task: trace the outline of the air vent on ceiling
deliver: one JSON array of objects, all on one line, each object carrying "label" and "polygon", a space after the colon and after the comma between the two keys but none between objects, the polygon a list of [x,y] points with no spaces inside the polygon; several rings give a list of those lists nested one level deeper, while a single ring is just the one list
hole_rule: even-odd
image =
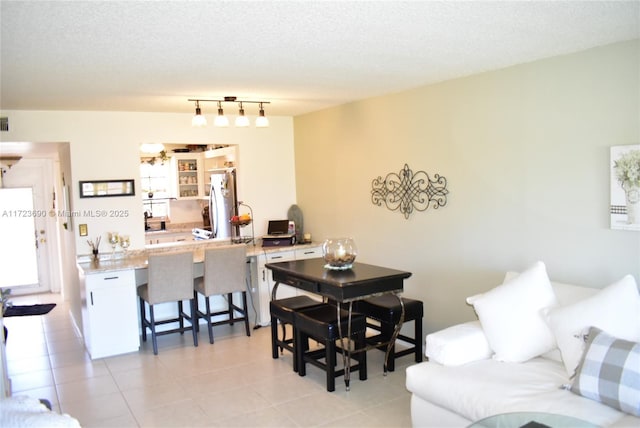
[{"label": "air vent on ceiling", "polygon": [[9,124],[8,117],[0,117],[0,131],[7,132],[5,131],[9,131]]}]

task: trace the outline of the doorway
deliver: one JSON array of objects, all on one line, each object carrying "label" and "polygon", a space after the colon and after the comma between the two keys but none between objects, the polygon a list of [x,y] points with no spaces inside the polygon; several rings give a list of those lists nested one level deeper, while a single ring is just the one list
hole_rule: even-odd
[{"label": "doorway", "polygon": [[[26,255],[34,251],[35,265],[26,265],[24,257],[29,257],[10,250],[2,264],[20,266],[21,278],[16,277],[15,284],[2,284],[3,288],[11,288],[11,295],[19,295],[52,292],[60,292],[60,262],[56,229],[58,221],[57,216],[49,214],[50,210],[55,210],[55,188],[53,180],[54,163],[52,159],[23,159],[2,173],[2,187],[10,191],[2,194],[3,211],[0,215],[5,227],[10,227],[12,216],[11,208],[21,201],[15,215],[24,217],[20,223],[24,227],[13,229],[21,235],[11,239],[21,242]],[[30,208],[27,193],[31,195],[32,200]],[[12,244],[8,242],[8,247],[11,248]],[[5,216],[4,210],[9,210]]]}]

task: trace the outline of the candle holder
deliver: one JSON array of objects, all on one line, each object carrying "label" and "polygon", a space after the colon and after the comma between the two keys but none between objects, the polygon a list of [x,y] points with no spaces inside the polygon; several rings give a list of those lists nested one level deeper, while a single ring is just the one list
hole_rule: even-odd
[{"label": "candle holder", "polygon": [[354,240],[351,238],[331,238],[324,241],[322,248],[323,254],[323,258],[326,263],[324,268],[332,270],[346,270],[351,269],[355,260],[357,253],[357,249]]}]

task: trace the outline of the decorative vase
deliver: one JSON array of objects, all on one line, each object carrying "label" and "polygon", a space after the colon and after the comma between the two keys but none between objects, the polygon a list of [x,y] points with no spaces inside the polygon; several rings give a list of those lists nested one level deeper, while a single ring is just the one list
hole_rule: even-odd
[{"label": "decorative vase", "polygon": [[323,257],[326,263],[325,268],[335,270],[344,270],[351,269],[355,260],[357,253],[357,249],[354,240],[351,238],[331,238],[324,241],[322,248],[323,252]]},{"label": "decorative vase", "polygon": [[626,203],[627,219],[627,224],[636,224],[640,223],[640,187],[633,186],[627,188],[623,187],[625,190]]}]

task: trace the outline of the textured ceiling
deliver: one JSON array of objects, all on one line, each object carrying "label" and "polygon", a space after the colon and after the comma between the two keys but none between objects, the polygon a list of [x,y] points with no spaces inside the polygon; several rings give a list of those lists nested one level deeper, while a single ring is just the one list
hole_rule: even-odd
[{"label": "textured ceiling", "polygon": [[[230,95],[243,99],[271,100],[267,115],[297,115],[352,101],[458,77],[640,37],[640,1],[547,1],[543,2],[375,1],[263,1],[259,2],[77,1],[1,1],[1,109],[193,112],[194,105],[187,98],[218,98]],[[204,114],[214,113],[214,104],[202,104]],[[253,107],[245,106],[247,113],[254,116]]]}]

